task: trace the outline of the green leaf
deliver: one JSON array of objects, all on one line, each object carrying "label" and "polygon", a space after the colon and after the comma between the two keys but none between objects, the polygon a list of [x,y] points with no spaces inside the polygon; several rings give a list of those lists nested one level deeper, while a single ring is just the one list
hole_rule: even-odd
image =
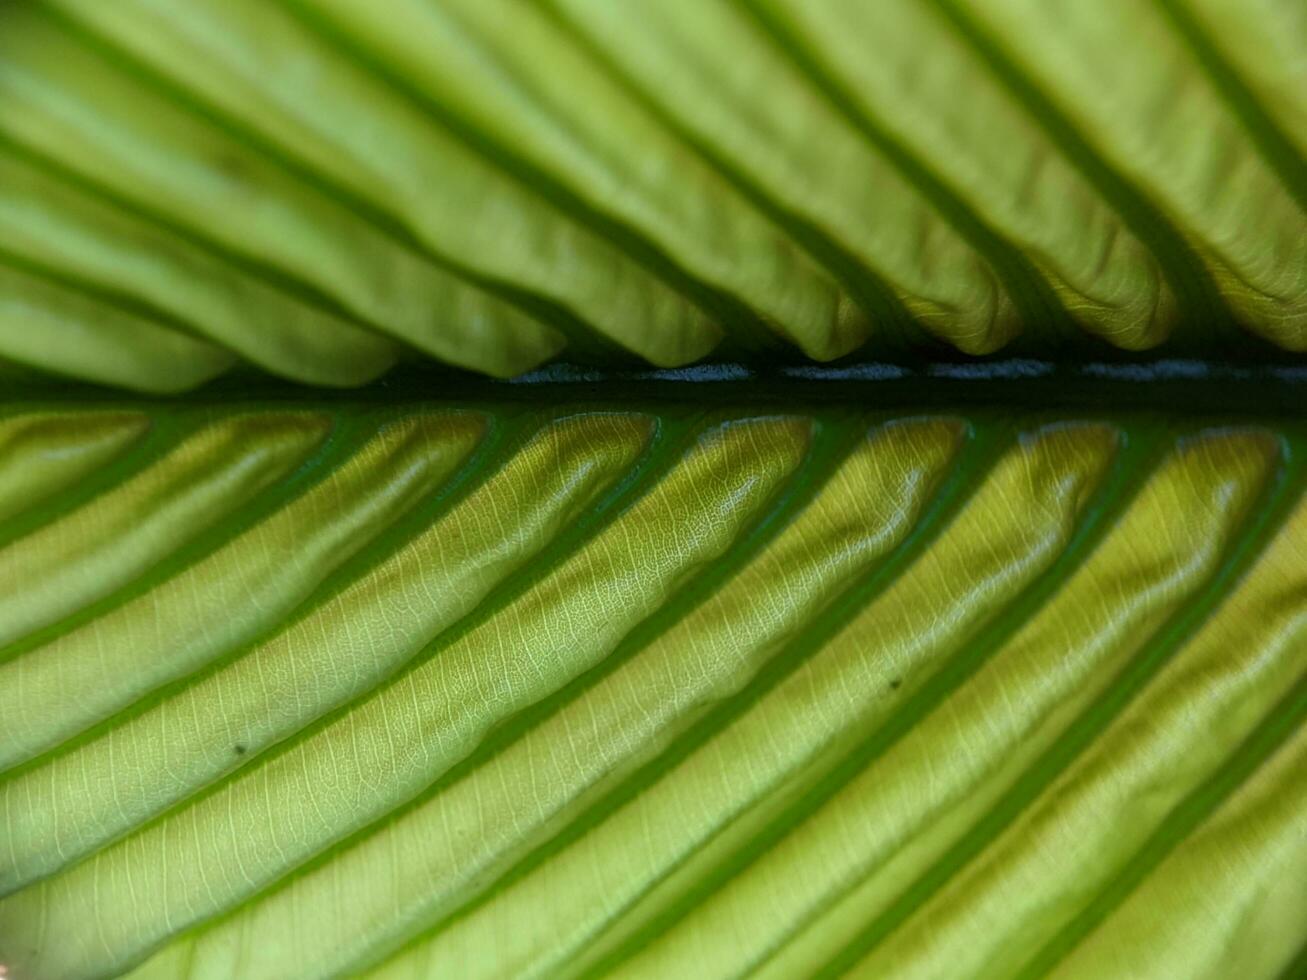
[{"label": "green leaf", "polygon": [[680,366],[712,354],[758,362],[950,353],[1103,356],[1126,351],[1265,357],[1307,350],[1307,92],[1301,81],[1299,5],[1281,0],[985,0],[633,0],[387,0],[384,15],[357,0],[22,0],[0,9],[0,357],[47,371],[156,393],[189,389],[241,362],[298,382],[352,387],[379,375],[398,358],[422,358],[505,378],[558,357],[604,365]]},{"label": "green leaf", "polygon": [[0,568],[4,634],[0,648],[0,960],[14,977],[591,976],[813,975],[1274,977],[1300,950],[1307,920],[1307,726],[1304,433],[1297,423],[1164,423],[1146,414],[879,413],[829,407],[543,404],[533,397],[507,404],[325,402],[70,406],[11,411],[0,423]]},{"label": "green leaf", "polygon": [[[305,0],[16,0],[0,4],[0,976],[11,978],[600,977],[1289,978],[1307,965],[1307,485],[1301,354],[1307,350],[1307,85],[1302,84],[1303,5],[1285,0]],[[50,376],[158,395],[125,398]],[[359,390],[328,396],[283,382]]]}]

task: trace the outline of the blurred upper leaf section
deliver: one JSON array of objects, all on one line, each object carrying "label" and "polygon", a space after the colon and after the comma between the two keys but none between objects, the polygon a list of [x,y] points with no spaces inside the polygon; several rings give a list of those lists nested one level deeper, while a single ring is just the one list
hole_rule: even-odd
[{"label": "blurred upper leaf section", "polygon": [[1307,97],[1300,60],[1303,14],[1293,0],[877,0],[633,0],[384,0],[123,0],[10,2],[0,13],[0,360],[152,392],[187,389],[243,361],[284,378],[342,387],[366,382],[401,357],[422,357],[499,377],[555,359],[678,366],[714,353],[750,360],[1023,352],[1051,356],[1158,349],[1216,354],[1245,346],[1307,351]]}]

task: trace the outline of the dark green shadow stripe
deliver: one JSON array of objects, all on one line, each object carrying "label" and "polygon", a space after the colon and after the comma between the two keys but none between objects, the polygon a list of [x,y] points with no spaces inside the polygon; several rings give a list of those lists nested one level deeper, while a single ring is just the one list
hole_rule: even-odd
[{"label": "dark green shadow stripe", "polygon": [[[199,96],[170,75],[164,74],[64,10],[42,5],[41,9],[68,35],[116,69],[205,123],[238,145],[300,181],[385,236],[403,249],[469,286],[501,300],[562,334],[574,356],[622,363],[636,358],[556,300],[466,266],[426,244],[402,221],[328,177],[311,163],[283,150],[282,146]],[[189,225],[180,225],[160,212],[146,211],[106,190],[97,195],[124,209],[164,227],[262,279],[268,284],[310,302],[357,325],[409,346],[409,342],[390,333],[385,323],[364,318],[295,273],[270,264],[266,258],[253,252],[243,255]]]},{"label": "dark green shadow stripe", "polygon": [[[78,734],[0,774],[0,785],[30,770],[42,767],[119,727],[217,673],[320,608],[351,583],[364,576],[442,515],[494,472],[505,444],[515,444],[523,438],[523,413],[505,413],[499,417],[489,416],[487,430],[476,447],[435,491],[362,546],[310,591],[309,595],[289,613],[240,644],[214,656],[190,672],[164,684]],[[319,449],[320,458],[302,486],[294,488],[296,497],[329,476],[356,453],[396,414],[383,409],[336,416],[336,445]],[[83,614],[88,621],[105,612],[93,606]],[[20,652],[36,644],[23,642]],[[222,536],[219,529],[211,536]]]},{"label": "dark green shadow stripe", "polygon": [[1172,809],[1144,844],[1118,873],[1071,922],[1037,953],[1017,975],[1017,980],[1033,980],[1047,975],[1091,933],[1110,917],[1140,884],[1210,816],[1243,785],[1250,776],[1299,730],[1307,716],[1307,675],[1303,675],[1281,701],[1266,715],[1258,726],[1226,759],[1219,769]]},{"label": "dark green shadow stripe", "polygon": [[[830,471],[852,446],[847,434],[819,426],[805,461],[787,483],[779,489],[761,515],[730,547],[723,556],[685,582],[662,606],[637,625],[604,660],[555,691],[496,724],[472,753],[439,775],[425,790],[340,840],[245,900],[247,904],[262,901],[322,866],[424,804],[449,787],[471,775],[636,654],[689,611],[704,602],[753,555],[763,548],[808,501]],[[235,908],[194,930],[202,934],[219,921],[239,915],[243,908]],[[348,969],[362,969],[361,965],[351,964]]]},{"label": "dark green shadow stripe", "polygon": [[[323,438],[309,450],[294,468],[232,511],[224,513],[214,525],[176,543],[176,548],[138,576],[107,595],[32,633],[0,647],[0,663],[15,659],[32,650],[43,646],[87,623],[104,615],[142,595],[222,548],[325,479],[363,444],[375,431],[348,413],[329,414],[331,424]],[[234,412],[224,418],[213,418],[210,424],[219,424],[240,416],[248,417],[257,413]],[[322,416],[322,411],[310,410],[302,414]],[[288,405],[281,413],[299,414]],[[0,769],[0,784],[5,780],[6,772]]]},{"label": "dark green shadow stripe", "polygon": [[1163,625],[1108,686],[1016,780],[1008,791],[951,847],[814,975],[823,978],[843,975],[919,909],[1036,800],[1124,710],[1199,629],[1253,563],[1286,518],[1301,492],[1302,454],[1291,454],[1289,464],[1273,475],[1260,501],[1241,525],[1245,533],[1235,536],[1233,545],[1204,587]]},{"label": "dark green shadow stripe", "polygon": [[[243,779],[402,680],[462,635],[489,618],[581,548],[661,478],[702,431],[697,417],[686,419],[657,419],[653,436],[635,465],[568,527],[526,564],[497,584],[477,607],[439,633],[429,644],[407,661],[396,665],[377,682],[314,719],[280,741],[247,756],[216,779],[176,800],[153,816],[103,842],[96,850],[80,856],[52,872],[25,883],[24,887],[62,873],[94,857],[99,850],[175,817],[178,813],[215,794],[237,779]],[[110,722],[76,738],[75,745],[92,739],[230,664],[258,645],[258,638],[187,678],[158,690],[146,700],[131,706]],[[523,416],[524,431],[516,432],[511,451],[495,453],[495,471],[545,423],[574,413],[564,411]],[[297,620],[359,574],[358,559],[332,576],[311,600],[301,605]],[[164,938],[133,961],[140,962],[161,946],[223,914],[218,911]],[[373,542],[368,551],[374,564],[394,550],[394,531]],[[271,627],[264,636],[275,634],[287,628],[288,622]],[[494,473],[481,473],[478,482],[482,482]],[[65,743],[59,751],[68,751],[75,743]],[[290,867],[276,877],[294,872]],[[405,525],[417,524],[412,516]]]},{"label": "dark green shadow stripe", "polygon": [[825,269],[851,296],[873,325],[874,331],[866,346],[890,353],[907,354],[950,349],[920,328],[888,280],[873,270],[815,222],[777,200],[770,192],[701,136],[649,92],[621,64],[555,3],[541,3],[538,8],[567,38],[666,130],[691,149],[756,209]]},{"label": "dark green shadow stripe", "polygon": [[1181,36],[1209,78],[1213,86],[1227,102],[1257,147],[1263,158],[1302,211],[1307,212],[1307,162],[1225,56],[1184,0],[1155,0]]},{"label": "dark green shadow stripe", "polygon": [[[174,449],[207,422],[208,409],[179,407],[176,411],[162,415],[150,414],[148,428],[137,440],[105,465],[64,490],[0,523],[0,549],[88,503],[141,473],[162,456]],[[41,411],[62,411],[60,406],[41,406]],[[132,407],[124,406],[123,411],[132,411]]]},{"label": "dark green shadow stripe", "polygon": [[44,263],[13,251],[0,242],[0,266],[7,267],[73,294],[83,299],[144,321],[157,328],[181,334],[192,339],[204,342],[248,361],[248,355],[233,350],[196,323],[186,320],[129,293],[116,289],[64,269],[54,268]]},{"label": "dark green shadow stripe", "polygon": [[347,57],[402,96],[489,165],[549,204],[563,221],[575,223],[611,244],[634,264],[708,315],[723,331],[733,347],[743,350],[775,350],[780,342],[761,316],[739,297],[698,277],[679,263],[634,225],[593,205],[559,178],[495,139],[409,81],[329,19],[296,0],[287,0],[286,7],[305,25]]},{"label": "dark green shadow stripe", "polygon": [[[494,729],[473,753],[445,772],[422,793],[343,844],[340,850],[383,829],[388,823],[432,800],[451,786],[475,775],[478,770],[637,656],[670,629],[714,595],[766,547],[807,507],[866,433],[866,425],[828,417],[817,421],[813,442],[803,462],[752,521],[748,522],[724,553],[674,591],[663,604],[634,627],[604,659],[557,690],[510,717]],[[394,937],[385,950],[369,953],[368,960],[350,964],[349,970],[371,968],[420,937],[439,930],[452,914],[439,912],[428,925],[409,930],[408,937]],[[498,879],[488,877],[455,907],[469,910],[483,903],[485,894],[499,886]]]},{"label": "dark green shadow stripe", "polygon": [[381,337],[403,348],[411,345],[376,325],[359,317],[311,285],[262,262],[257,256],[243,254],[227,246],[198,227],[178,222],[164,210],[151,208],[121,194],[111,186],[89,177],[36,147],[28,145],[10,133],[0,130],[0,148],[41,170],[46,176],[56,179],[134,218],[150,223],[271,288],[324,313]]},{"label": "dark green shadow stripe", "polygon": [[759,859],[905,735],[978,670],[1059,588],[1094,548],[1134,496],[1158,448],[1155,433],[1124,434],[1124,443],[1089,503],[1067,545],[1046,570],[917,689],[905,698],[903,705],[749,839],[720,861],[672,904],[652,918],[586,972],[589,977],[599,977],[650,944]]},{"label": "dark green shadow stripe", "polygon": [[[969,481],[982,478],[998,459],[1007,433],[999,425],[971,429],[967,445],[963,446],[912,530],[888,556],[860,575],[822,610],[820,620],[764,664],[749,682],[678,735],[663,752],[640,767],[576,816],[569,824],[523,857],[471,901],[456,907],[405,946],[430,938],[490,901],[578,840],[675,768],[714,735],[731,724],[804,663],[853,618],[868,601],[891,585],[936,539],[964,502]],[[634,905],[657,881],[649,883],[633,900]],[[665,871],[659,881],[671,874],[681,862]]]},{"label": "dark green shadow stripe", "polygon": [[993,268],[1028,332],[1050,335],[1076,348],[1086,340],[1047,281],[1019,248],[988,225],[927,163],[918,157],[865,109],[859,99],[822,62],[820,54],[791,31],[759,0],[737,0],[742,10],[747,11],[762,30],[855,130],[882,156],[892,164],[969,246]]},{"label": "dark green shadow stripe", "polygon": [[1280,973],[1276,975],[1276,980],[1302,980],[1307,977],[1307,941],[1304,941],[1304,945]]},{"label": "dark green shadow stripe", "polygon": [[1005,46],[962,9],[957,0],[931,0],[938,9],[1022,108],[1036,121],[1069,162],[1075,166],[1122,219],[1133,235],[1152,252],[1177,298],[1182,312],[1179,328],[1188,327],[1206,336],[1217,335],[1234,320],[1209,272],[1183,235],[1170,223],[1159,206],[1107,161],[1058,107],[1023,70]]}]

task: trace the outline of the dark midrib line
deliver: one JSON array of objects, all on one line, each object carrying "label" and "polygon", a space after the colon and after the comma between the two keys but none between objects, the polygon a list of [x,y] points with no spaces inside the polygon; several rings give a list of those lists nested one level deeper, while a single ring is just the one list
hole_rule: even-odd
[{"label": "dark midrib line", "polygon": [[[1259,723],[1257,727],[1224,761],[1220,767],[1173,808],[1129,861],[1094,897],[1088,905],[1038,952],[1017,975],[1018,980],[1034,980],[1047,975],[1134,892],[1136,888],[1210,816],[1243,785],[1250,776],[1298,731],[1307,714],[1307,677],[1305,673]],[[1297,959],[1307,962],[1307,953]]]},{"label": "dark midrib line", "polygon": [[1159,628],[1102,693],[1019,775],[1007,792],[938,859],[822,967],[816,976],[835,978],[844,974],[907,920],[1019,816],[1120,715],[1196,633],[1254,561],[1288,515],[1294,501],[1301,495],[1302,463],[1292,457],[1262,492],[1262,498],[1240,525],[1243,531],[1201,590]]},{"label": "dark midrib line", "polygon": [[492,167],[548,204],[563,220],[576,223],[606,241],[638,267],[714,319],[732,343],[743,350],[772,349],[780,341],[761,316],[739,297],[694,275],[631,223],[597,208],[556,177],[492,137],[409,82],[334,23],[306,7],[301,0],[284,0],[284,5],[301,23],[352,61],[404,97],[435,123]]},{"label": "dark midrib line", "polygon": [[[182,84],[63,9],[43,5],[39,8],[66,33],[129,77],[141,83],[276,168],[301,181],[408,252],[471,287],[499,299],[564,335],[572,351],[580,356],[622,359],[631,355],[561,303],[546,296],[477,271],[432,248],[396,218],[323,173],[309,161],[303,160]],[[162,226],[247,271],[258,272],[269,285],[311,302],[354,324],[410,346],[413,342],[390,334],[383,323],[359,316],[313,285],[251,253],[247,258],[192,228],[125,202],[114,192],[106,190],[101,195],[119,207]]]},{"label": "dark midrib line", "polygon": [[1148,196],[1108,163],[1055,104],[1025,72],[1007,49],[953,0],[931,0],[957,34],[979,56],[1002,85],[1047,134],[1066,159],[1084,175],[1140,242],[1144,243],[1156,259],[1187,316],[1184,321],[1208,333],[1233,320],[1221,294],[1195,251]]},{"label": "dark midrib line", "polygon": [[573,18],[555,3],[542,3],[538,8],[563,34],[660,124],[707,163],[776,227],[785,233],[848,291],[874,325],[892,331],[888,338],[872,334],[870,343],[884,342],[885,349],[903,354],[940,343],[920,329],[889,282],[812,221],[772,197],[769,192],[655,98]]},{"label": "dark midrib line", "polygon": [[[409,940],[406,947],[433,936],[491,900],[589,832],[692,754],[699,746],[725,728],[808,660],[871,599],[888,587],[935,540],[965,500],[967,480],[980,477],[998,461],[1000,436],[996,429],[973,430],[968,445],[961,447],[946,473],[940,475],[935,495],[925,506],[918,522],[890,553],[824,606],[821,621],[802,637],[785,645],[771,660],[764,664],[747,684],[680,734],[669,746],[575,816],[567,826],[526,854],[484,889],[444,915],[423,932]],[[637,902],[653,884],[649,884],[631,903]]]},{"label": "dark midrib line", "polygon": [[866,111],[843,83],[827,70],[816,52],[776,20],[776,15],[765,8],[759,0],[737,0],[739,5],[826,99],[876,151],[891,163],[954,230],[993,268],[1027,330],[1037,333],[1048,331],[1073,343],[1083,343],[1083,336],[1047,281],[1018,248],[990,226],[924,162]]},{"label": "dark midrib line", "polygon": [[1257,147],[1266,163],[1302,211],[1307,212],[1307,163],[1239,73],[1220,50],[1200,21],[1183,0],[1155,0],[1187,45],[1209,78],[1212,85],[1226,101]]},{"label": "dark midrib line", "polygon": [[143,406],[281,409],[289,405],[326,411],[388,406],[477,408],[493,412],[507,406],[552,406],[675,415],[690,409],[722,408],[811,413],[842,404],[870,411],[939,412],[989,418],[997,408],[1110,421],[1169,416],[1221,427],[1239,419],[1262,424],[1274,419],[1292,427],[1307,418],[1307,360],[1271,353],[1268,359],[1226,361],[1167,359],[1072,362],[1003,358],[925,362],[857,362],[844,365],[749,365],[714,362],[678,369],[599,369],[563,362],[503,381],[464,372],[402,364],[377,381],[354,389],[325,389],[290,384],[262,375],[226,375],[184,395],[137,394],[74,380],[50,382],[14,378],[1,380],[0,406],[57,411],[88,408],[138,410]]},{"label": "dark midrib line", "polygon": [[1138,439],[1127,437],[1108,474],[1096,489],[1069,541],[1047,569],[1022,591],[903,702],[901,706],[806,790],[678,898],[592,967],[587,976],[600,976],[657,939],[715,893],[747,869],[909,732],[970,677],[1052,597],[1111,527],[1116,516],[1129,505],[1158,449],[1157,440],[1143,436]]}]

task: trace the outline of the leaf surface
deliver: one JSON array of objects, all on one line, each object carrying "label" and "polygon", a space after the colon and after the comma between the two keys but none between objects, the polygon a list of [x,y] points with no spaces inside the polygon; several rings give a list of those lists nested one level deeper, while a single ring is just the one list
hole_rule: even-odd
[{"label": "leaf surface", "polygon": [[[1291,423],[1164,423],[1145,415],[858,412],[838,406],[767,411],[729,405],[542,406],[527,402],[111,407],[10,412],[0,427],[29,460],[46,491],[10,516],[0,570],[58,569],[8,593],[0,671],[5,736],[0,757],[0,960],[18,977],[202,977],[835,974],[1004,977],[1044,975],[1276,976],[1302,946],[1307,688],[1302,431]],[[158,497],[135,532],[118,531],[123,498]]]},{"label": "leaf surface", "polygon": [[30,0],[0,10],[0,357],[45,371],[151,392],[184,391],[240,364],[313,385],[359,386],[401,359],[425,360],[506,378],[556,358],[607,366],[681,366],[711,355],[756,363],[973,354],[1110,357],[1124,352],[1275,357],[1307,349],[1307,192],[1299,20],[1283,0],[1135,0],[802,2],[791,0],[444,0],[388,0],[385,16],[355,0],[121,0]]},{"label": "leaf surface", "polygon": [[1293,0],[385,0],[20,0],[0,5],[0,976],[19,978],[592,977],[1291,977],[1307,965],[1307,518],[1301,355],[1307,348],[1307,25]]}]

